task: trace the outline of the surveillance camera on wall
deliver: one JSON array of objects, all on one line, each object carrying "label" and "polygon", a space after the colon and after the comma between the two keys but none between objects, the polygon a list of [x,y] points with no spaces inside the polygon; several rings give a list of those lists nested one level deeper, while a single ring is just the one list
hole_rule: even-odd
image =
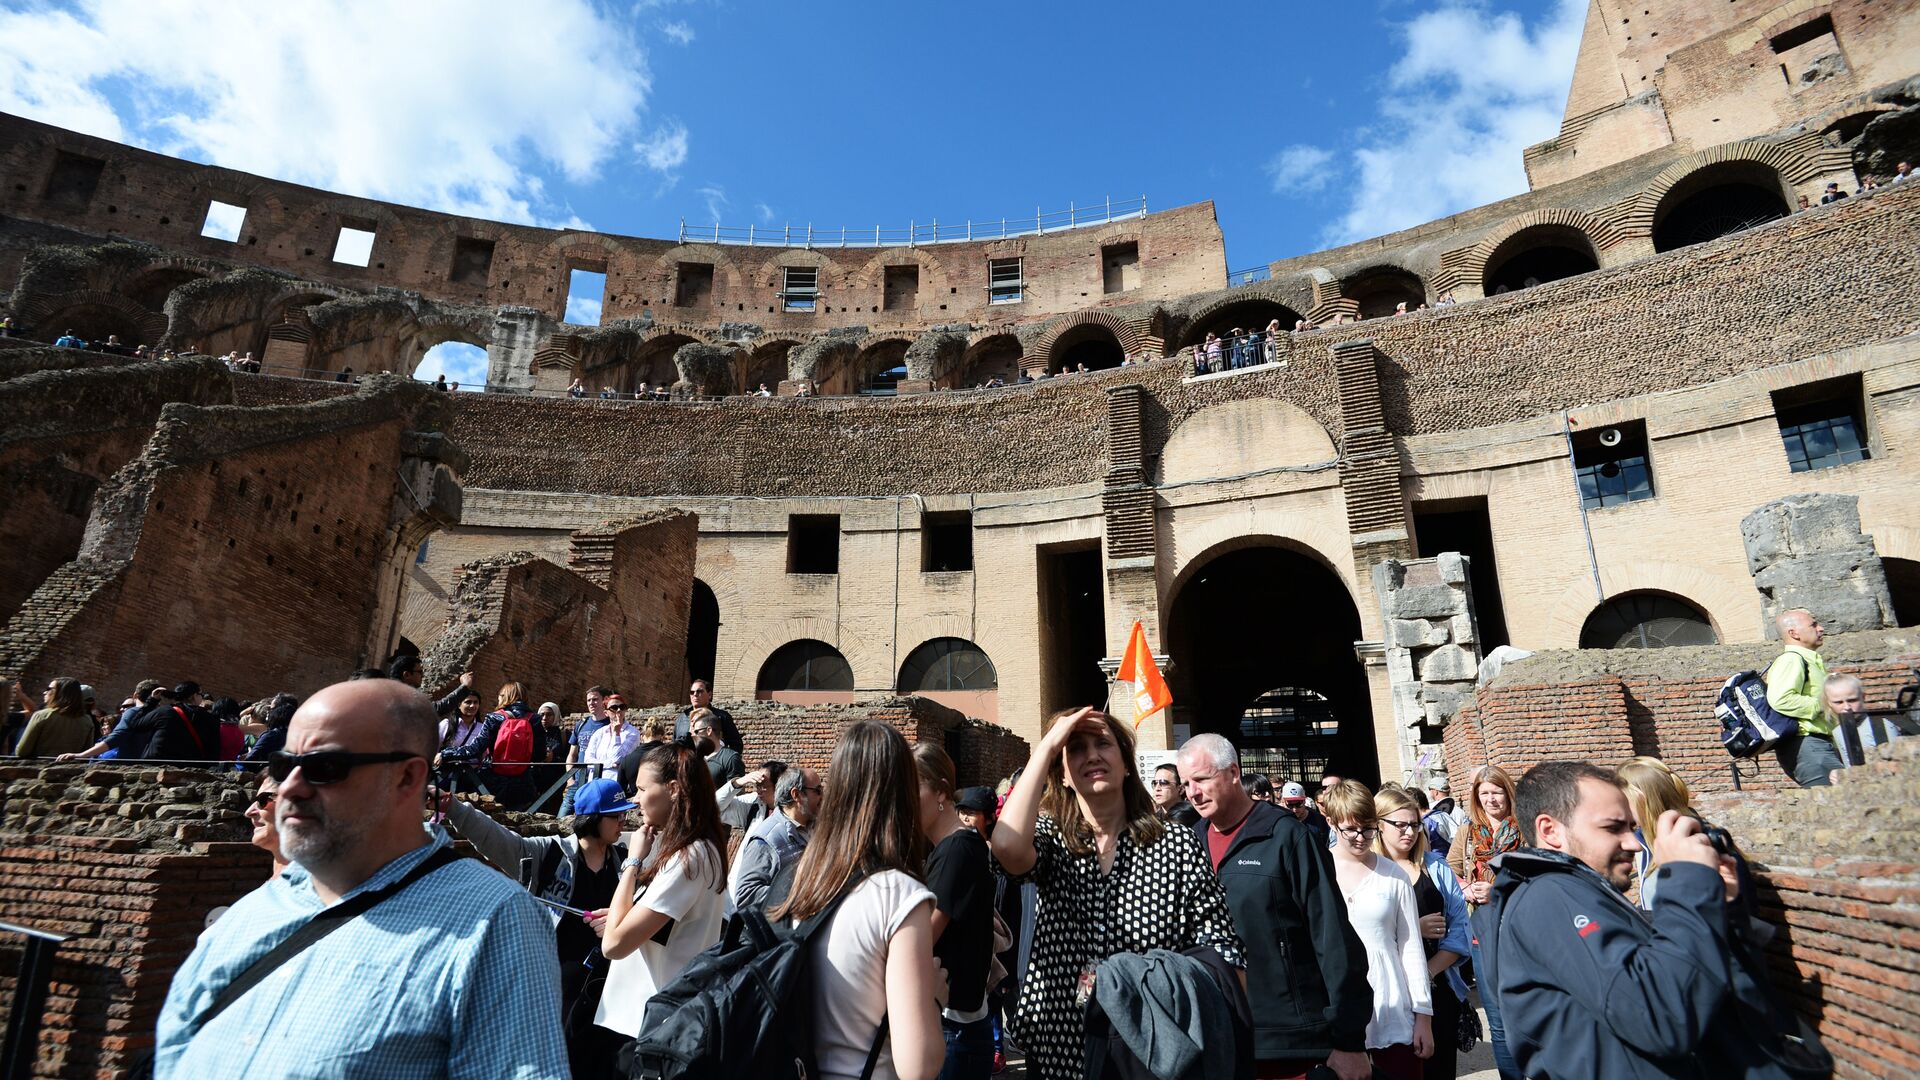
[{"label": "surveillance camera on wall", "polygon": [[1602,446],[1613,447],[1620,445],[1624,436],[1618,428],[1606,428],[1599,433],[1598,440]]}]

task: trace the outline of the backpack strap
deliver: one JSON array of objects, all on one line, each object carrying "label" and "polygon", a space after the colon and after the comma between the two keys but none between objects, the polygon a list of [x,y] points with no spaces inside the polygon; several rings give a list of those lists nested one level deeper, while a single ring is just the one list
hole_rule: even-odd
[{"label": "backpack strap", "polygon": [[190,1029],[197,1033],[276,969],[367,911],[438,869],[466,857],[449,846],[438,849],[398,880],[381,888],[362,893],[319,912],[268,952],[254,961],[221,991]]},{"label": "backpack strap", "polygon": [[184,727],[203,757],[208,755],[204,741],[198,733],[191,719],[182,707],[175,705],[172,710],[181,720]]},{"label": "backpack strap", "polygon": [[858,1080],[871,1080],[876,1069],[881,1050],[886,1040],[888,1032],[888,1014],[883,1013],[873,1041]]}]

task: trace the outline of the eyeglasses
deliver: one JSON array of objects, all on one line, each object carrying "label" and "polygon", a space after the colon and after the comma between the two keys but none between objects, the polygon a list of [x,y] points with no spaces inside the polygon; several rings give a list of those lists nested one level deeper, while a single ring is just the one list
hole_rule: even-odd
[{"label": "eyeglasses", "polygon": [[1409,833],[1420,827],[1420,822],[1416,821],[1403,821],[1392,819],[1383,819],[1381,824],[1392,826],[1401,833]]},{"label": "eyeglasses", "polygon": [[277,791],[261,791],[252,798],[252,805],[263,810],[270,808],[277,797]]},{"label": "eyeglasses", "polygon": [[623,704],[610,704],[605,707],[607,711],[616,712],[622,712],[626,711],[627,706]]},{"label": "eyeglasses", "polygon": [[808,787],[804,785],[800,786],[799,790],[824,796],[825,789],[824,784],[816,787]]},{"label": "eyeglasses", "polygon": [[1149,782],[1152,787],[1157,788],[1173,787],[1178,785],[1176,781],[1169,780],[1162,778],[1155,778]]},{"label": "eyeglasses", "polygon": [[1348,827],[1342,827],[1336,830],[1343,837],[1350,840],[1371,840],[1380,833],[1378,828],[1357,829]]},{"label": "eyeglasses", "polygon": [[298,755],[278,750],[269,755],[267,772],[276,782],[285,782],[296,768],[301,770],[306,781],[318,787],[342,781],[359,765],[401,762],[424,757],[419,754],[403,751],[395,751],[384,753],[358,753],[340,750],[322,750]]}]

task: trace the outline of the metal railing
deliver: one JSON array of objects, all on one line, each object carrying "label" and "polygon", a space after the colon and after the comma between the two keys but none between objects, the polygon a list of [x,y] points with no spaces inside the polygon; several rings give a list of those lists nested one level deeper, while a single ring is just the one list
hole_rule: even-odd
[{"label": "metal railing", "polygon": [[1270,280],[1272,276],[1271,268],[1268,264],[1256,267],[1228,272],[1228,287],[1233,288]]},{"label": "metal railing", "polygon": [[1216,337],[1193,345],[1182,351],[1189,355],[1195,377],[1275,363],[1279,360],[1278,343],[1263,332],[1256,331],[1236,336]]},{"label": "metal railing", "polygon": [[748,246],[803,247],[903,247],[1000,239],[1077,228],[1142,217],[1148,213],[1146,195],[1134,199],[1107,199],[1086,205],[1070,202],[1067,210],[1045,211],[1037,207],[1034,216],[1026,218],[972,219],[942,224],[937,218],[927,223],[911,221],[907,227],[817,228],[810,223],[804,226],[729,226],[718,223],[690,226],[682,217],[678,237],[680,243],[707,243]]},{"label": "metal railing", "polygon": [[6,1026],[4,1046],[0,1046],[0,1080],[25,1080],[32,1075],[37,1059],[40,1030],[53,974],[55,954],[69,936],[7,922],[0,922],[0,933],[22,935],[25,939]]}]

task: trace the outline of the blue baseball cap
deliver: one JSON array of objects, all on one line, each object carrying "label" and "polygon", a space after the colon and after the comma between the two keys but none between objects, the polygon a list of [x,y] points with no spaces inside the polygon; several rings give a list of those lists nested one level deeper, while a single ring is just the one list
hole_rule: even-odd
[{"label": "blue baseball cap", "polygon": [[625,812],[635,808],[635,804],[627,800],[617,780],[608,778],[590,780],[577,792],[574,801],[575,814],[604,814]]}]

